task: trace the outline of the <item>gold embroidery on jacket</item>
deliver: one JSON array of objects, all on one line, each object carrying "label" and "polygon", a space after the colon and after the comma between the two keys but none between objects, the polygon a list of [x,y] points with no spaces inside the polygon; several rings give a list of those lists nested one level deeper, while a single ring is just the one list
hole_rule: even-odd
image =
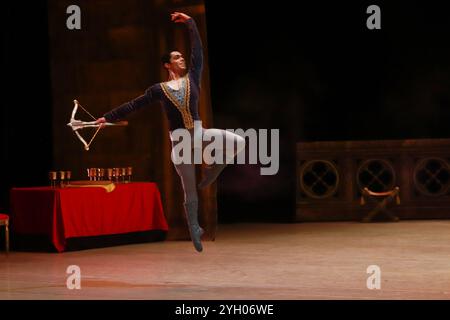
[{"label": "gold embroidery on jacket", "polygon": [[189,77],[190,76],[186,75],[186,88],[185,92],[184,103],[183,105],[179,103],[179,102],[173,95],[168,88],[166,83],[161,83],[161,89],[162,87],[164,93],[168,99],[172,102],[181,114],[183,121],[184,125],[187,129],[191,129],[194,128],[194,124],[190,110],[189,106],[190,94],[190,82]]}]

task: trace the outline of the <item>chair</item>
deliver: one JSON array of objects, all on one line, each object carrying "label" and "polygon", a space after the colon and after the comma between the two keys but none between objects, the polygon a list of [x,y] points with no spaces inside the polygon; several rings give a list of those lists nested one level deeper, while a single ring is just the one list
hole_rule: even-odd
[{"label": "chair", "polygon": [[361,205],[365,205],[368,201],[376,206],[362,219],[362,222],[370,222],[377,214],[382,213],[389,218],[390,221],[399,221],[399,218],[387,210],[387,205],[395,200],[396,204],[400,206],[400,194],[399,196],[400,188],[396,186],[393,190],[385,192],[374,192],[365,187],[362,192],[361,199]]},{"label": "chair", "polygon": [[9,216],[5,214],[1,214],[0,212],[0,226],[5,226],[5,233],[6,249],[6,253],[9,253]]}]

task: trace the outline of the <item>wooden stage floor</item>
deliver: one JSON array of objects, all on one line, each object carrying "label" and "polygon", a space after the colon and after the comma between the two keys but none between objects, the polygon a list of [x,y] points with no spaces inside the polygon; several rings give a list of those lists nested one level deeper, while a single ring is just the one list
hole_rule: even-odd
[{"label": "wooden stage floor", "polygon": [[[286,299],[290,300],[313,299],[450,299],[450,221],[430,220],[426,221],[403,221],[396,223],[377,223],[363,224],[355,222],[280,224],[250,224],[220,225],[216,242],[204,242],[204,252],[200,254],[195,252],[189,241],[147,243],[62,253],[11,252],[8,257],[0,250],[0,299],[155,299],[159,300],[200,299]],[[81,290],[69,290],[66,286],[67,277],[66,270],[69,265],[78,265],[81,270]],[[378,265],[381,270],[381,290],[368,290],[366,283],[368,276],[367,267],[371,265]]]}]

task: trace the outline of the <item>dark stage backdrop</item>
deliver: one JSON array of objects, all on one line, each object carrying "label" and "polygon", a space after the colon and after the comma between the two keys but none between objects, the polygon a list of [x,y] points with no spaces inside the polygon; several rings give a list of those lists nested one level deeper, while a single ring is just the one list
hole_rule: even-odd
[{"label": "dark stage backdrop", "polygon": [[47,17],[47,1],[31,1],[25,5],[21,2],[15,1],[4,1],[1,6],[2,52],[2,67],[0,72],[2,80],[1,103],[1,158],[0,181],[0,210],[8,212],[9,202],[9,190],[11,186],[43,185],[47,183],[47,173],[52,164],[52,119],[50,86]]},{"label": "dark stage backdrop", "polygon": [[[450,138],[449,118],[450,114],[450,20],[443,2],[431,1],[417,3],[409,1],[296,1],[294,6],[291,2],[229,1],[224,5],[215,1],[206,1],[212,96],[215,124],[220,127],[262,128],[279,128],[281,133],[280,153],[281,161],[279,174],[275,176],[259,176],[257,166],[227,168],[219,185],[219,208],[228,207],[227,216],[222,218],[234,221],[244,219],[289,219],[295,197],[295,160],[294,143],[300,141],[432,138]],[[367,7],[375,3],[381,7],[381,30],[370,30],[366,27]]]},{"label": "dark stage backdrop", "polygon": [[[450,70],[449,20],[443,3],[432,1],[417,3],[406,1],[351,1],[296,2],[295,8],[291,2],[233,1],[222,2],[206,0],[206,11],[213,119],[215,128],[279,128],[281,133],[280,154],[280,172],[275,176],[259,176],[259,165],[234,166],[226,169],[218,184],[219,218],[221,222],[275,220],[288,221],[295,213],[295,142],[301,141],[424,138],[449,138]],[[47,1],[30,1],[25,8],[20,2],[7,1],[2,6],[2,72],[3,84],[1,118],[2,163],[5,167],[1,171],[1,210],[6,207],[9,186],[46,183],[46,173],[52,165],[52,146],[51,109],[41,107],[51,105],[48,46]],[[377,3],[382,9],[382,30],[366,29],[366,7]],[[173,1],[174,5],[188,4],[190,1]]]}]

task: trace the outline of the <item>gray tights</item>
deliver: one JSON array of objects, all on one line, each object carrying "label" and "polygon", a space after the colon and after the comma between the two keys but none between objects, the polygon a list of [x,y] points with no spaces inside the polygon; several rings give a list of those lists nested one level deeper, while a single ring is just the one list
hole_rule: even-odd
[{"label": "gray tights", "polygon": [[[197,186],[196,176],[195,169],[195,164],[174,164],[176,170],[181,180],[184,192],[184,197],[185,203],[195,202],[198,201]],[[234,140],[235,146],[231,155],[227,157],[225,150],[219,150],[219,153],[226,156],[225,160],[227,163],[231,160],[240,152],[244,149],[245,145],[245,139],[236,134],[225,130],[219,129],[204,129],[203,127],[202,131],[203,135],[213,135],[213,133],[216,137],[219,133],[223,138],[223,147],[225,148],[227,141]],[[205,148],[211,141],[204,141],[202,147]],[[172,142],[172,148],[176,142]],[[192,154],[195,150],[192,148]],[[191,144],[193,147],[193,142]],[[193,153],[192,158],[193,160]]]}]

